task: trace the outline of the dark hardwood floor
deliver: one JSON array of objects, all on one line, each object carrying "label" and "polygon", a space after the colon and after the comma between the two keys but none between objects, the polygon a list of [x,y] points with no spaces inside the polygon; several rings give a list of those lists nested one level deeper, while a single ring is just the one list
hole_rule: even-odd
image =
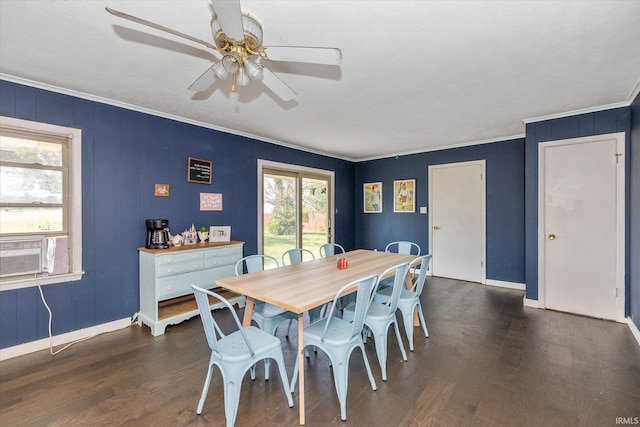
[{"label": "dark hardwood floor", "polygon": [[[626,325],[567,314],[523,307],[523,292],[445,279],[429,278],[422,300],[430,336],[428,340],[414,327],[415,352],[408,352],[408,361],[403,363],[392,331],[389,340],[388,382],[382,382],[372,339],[365,346],[379,389],[371,391],[358,351],[351,356],[346,425],[359,426],[555,426],[615,426],[618,417],[640,417],[640,348]],[[195,413],[210,355],[198,317],[167,329],[165,335],[153,338],[148,328],[135,326],[83,341],[52,357],[47,350],[0,362],[0,426],[168,426],[225,425],[221,375],[216,369],[202,416]],[[298,426],[297,391],[293,409],[288,407],[274,366],[269,381],[264,382],[263,364],[259,365],[255,382],[245,376],[236,426]],[[312,353],[306,364],[307,426],[343,425],[326,356]],[[290,377],[294,368],[296,336],[286,339],[283,331],[279,331]],[[229,322],[228,311],[223,317]]]}]

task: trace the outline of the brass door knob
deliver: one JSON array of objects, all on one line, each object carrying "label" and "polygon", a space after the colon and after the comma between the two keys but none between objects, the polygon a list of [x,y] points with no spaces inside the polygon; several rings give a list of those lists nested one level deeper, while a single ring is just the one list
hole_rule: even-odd
[{"label": "brass door knob", "polygon": [[549,240],[554,240],[556,238],[555,234],[549,234],[548,237]]},{"label": "brass door knob", "polygon": [[438,226],[433,226],[434,231],[435,230],[439,230],[441,228]]}]

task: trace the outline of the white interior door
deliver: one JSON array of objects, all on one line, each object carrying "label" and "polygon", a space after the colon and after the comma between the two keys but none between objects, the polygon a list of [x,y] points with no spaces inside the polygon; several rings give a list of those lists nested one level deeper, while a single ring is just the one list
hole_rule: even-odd
[{"label": "white interior door", "polygon": [[429,166],[429,197],[430,213],[429,217],[430,233],[429,240],[432,257],[432,275],[481,283],[485,283],[485,161],[468,162]]},{"label": "white interior door", "polygon": [[624,318],[624,163],[620,158],[624,149],[624,137],[618,134],[618,138],[609,135],[551,142],[540,144],[540,211],[539,244],[541,268],[539,279],[546,308],[606,319],[616,320]]}]

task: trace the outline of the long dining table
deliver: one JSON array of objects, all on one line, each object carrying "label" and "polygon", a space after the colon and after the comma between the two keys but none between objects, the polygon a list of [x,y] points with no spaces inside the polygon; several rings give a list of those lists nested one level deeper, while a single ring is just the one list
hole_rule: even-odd
[{"label": "long dining table", "polygon": [[[243,326],[249,326],[251,323],[254,300],[266,302],[298,314],[298,347],[297,354],[299,365],[298,379],[299,391],[299,410],[300,424],[305,425],[304,340],[304,313],[313,308],[318,307],[333,300],[336,294],[344,285],[372,274],[381,274],[387,269],[401,263],[414,261],[417,256],[359,249],[341,254],[272,269],[216,280],[217,285],[247,297],[244,311]],[[337,269],[337,258],[348,258],[348,269]]]}]

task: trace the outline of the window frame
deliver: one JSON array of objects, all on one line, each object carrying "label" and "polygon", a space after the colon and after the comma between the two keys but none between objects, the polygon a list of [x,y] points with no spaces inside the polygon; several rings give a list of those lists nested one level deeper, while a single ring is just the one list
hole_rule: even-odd
[{"label": "window frame", "polygon": [[68,199],[63,201],[63,207],[68,213],[66,233],[55,232],[48,235],[49,237],[60,236],[68,236],[69,246],[69,273],[56,275],[50,275],[46,272],[35,275],[0,278],[0,291],[81,280],[83,274],[82,265],[82,162],[81,154],[82,142],[82,133],[80,129],[0,116],[0,127],[19,129],[27,134],[31,132],[35,134],[54,134],[64,136],[68,141],[67,153],[68,181]]}]

